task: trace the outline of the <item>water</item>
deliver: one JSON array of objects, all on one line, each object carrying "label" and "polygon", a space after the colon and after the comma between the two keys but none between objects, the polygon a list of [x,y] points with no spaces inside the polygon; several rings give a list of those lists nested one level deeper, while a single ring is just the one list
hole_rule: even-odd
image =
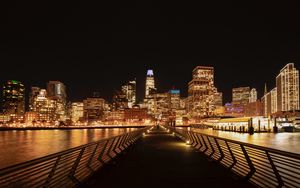
[{"label": "water", "polygon": [[251,135],[247,133],[240,133],[230,132],[220,131],[209,129],[192,129],[196,132],[199,132],[224,138],[235,140],[239,141],[256,145],[268,147],[281,150],[300,154],[300,132],[294,133],[276,133],[278,134],[270,133],[256,133],[252,135]]},{"label": "water", "polygon": [[0,169],[9,166],[30,160],[51,154],[71,148],[72,148],[91,142],[122,134],[123,132],[135,130],[131,129],[115,128],[117,129],[83,129],[61,130],[28,130],[0,131]]}]

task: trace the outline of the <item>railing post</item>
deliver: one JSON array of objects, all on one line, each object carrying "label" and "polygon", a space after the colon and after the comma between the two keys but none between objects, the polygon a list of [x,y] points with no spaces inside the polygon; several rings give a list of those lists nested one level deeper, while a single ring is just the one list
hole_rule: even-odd
[{"label": "railing post", "polygon": [[61,158],[61,156],[57,157],[57,158],[49,174],[43,187],[46,188],[48,188],[50,184],[51,180],[55,173],[56,169],[56,168],[58,165]]},{"label": "railing post", "polygon": [[79,164],[85,150],[85,148],[82,148],[80,151],[80,152],[74,163],[70,172],[68,176],[75,184],[79,184],[80,183],[78,179],[74,176],[76,172],[76,170]]},{"label": "railing post", "polygon": [[284,183],[276,167],[276,166],[273,161],[268,151],[266,151],[266,154],[270,163],[274,173],[278,182],[278,188],[280,188],[284,186]]},{"label": "railing post", "polygon": [[248,181],[254,174],[256,170],[247,152],[245,148],[241,143],[240,146],[242,150],[246,160],[250,169],[250,172],[246,175],[245,179]]},{"label": "railing post", "polygon": [[112,150],[117,156],[118,154],[116,151],[117,147],[118,147],[121,140],[123,136],[119,136],[117,142]]},{"label": "railing post", "polygon": [[207,135],[207,139],[209,143],[212,150],[212,152],[209,156],[211,159],[213,155],[214,155],[215,151],[215,150],[208,136]]},{"label": "railing post", "polygon": [[103,156],[105,152],[107,146],[110,141],[108,140],[107,140],[104,145],[103,148],[100,153],[98,157],[98,161],[103,164],[105,163],[102,159]]},{"label": "railing post", "polygon": [[95,171],[91,168],[90,164],[91,166],[92,160],[98,148],[99,144],[100,143],[97,143],[89,159],[87,163],[87,167],[93,172]]},{"label": "railing post", "polygon": [[229,167],[230,170],[236,165],[237,161],[229,145],[227,141],[225,141],[227,147],[233,161],[232,165]]},{"label": "railing post", "polygon": [[195,135],[198,141],[199,141],[200,147],[197,148],[196,146],[197,151],[198,149],[199,151],[202,147],[203,146],[201,140],[198,135],[198,134],[195,133]]},{"label": "railing post", "polygon": [[205,153],[208,149],[207,145],[202,134],[201,133],[201,137],[203,141],[205,148],[202,152]]},{"label": "railing post", "polygon": [[112,159],[114,158],[110,156],[110,153],[114,145],[116,138],[117,137],[113,138],[113,140],[107,152],[107,156],[111,158]]},{"label": "railing post", "polygon": [[224,156],[224,154],[221,147],[220,146],[216,138],[214,138],[216,144],[221,156],[220,157],[217,161],[219,162],[223,160]]}]

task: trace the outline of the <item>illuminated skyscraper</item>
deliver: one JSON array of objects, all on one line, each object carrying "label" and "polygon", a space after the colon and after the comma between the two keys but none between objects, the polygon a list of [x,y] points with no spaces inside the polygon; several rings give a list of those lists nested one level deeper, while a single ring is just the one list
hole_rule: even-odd
[{"label": "illuminated skyscraper", "polygon": [[47,97],[47,91],[44,89],[40,89],[40,91],[38,95],[33,99],[32,110],[32,111],[37,113],[37,120],[42,122],[45,121],[55,121],[57,120],[56,109],[56,101],[51,99]]},{"label": "illuminated skyscraper", "polygon": [[33,111],[33,107],[35,98],[39,95],[41,89],[38,87],[31,87],[31,90],[29,96],[29,110],[32,111]]},{"label": "illuminated skyscraper", "polygon": [[241,87],[237,88],[233,88],[232,91],[232,104],[235,105],[244,106],[248,104],[249,103],[250,91],[250,87]]},{"label": "illuminated skyscraper", "polygon": [[155,90],[156,92],[155,83],[155,82],[153,70],[148,70],[147,72],[146,81],[145,96],[145,98],[149,98],[149,94],[150,96]]},{"label": "illuminated skyscraper", "polygon": [[251,103],[258,101],[257,100],[257,90],[254,88],[252,88],[250,92],[249,101]]},{"label": "illuminated skyscraper", "polygon": [[188,101],[188,105],[189,109],[188,110],[191,115],[195,117],[196,116],[198,117],[212,115],[214,108],[213,101],[214,103],[214,95],[216,91],[216,89],[214,86],[214,67],[198,66],[193,71],[193,78],[191,82],[189,82],[189,86],[188,93],[189,94]]},{"label": "illuminated skyscraper", "polygon": [[15,80],[10,80],[6,81],[3,87],[2,97],[3,101],[3,112],[7,114],[14,114],[21,115],[25,113],[25,89],[24,85],[20,82]]},{"label": "illuminated skyscraper", "polygon": [[88,98],[83,101],[84,115],[85,120],[90,121],[97,121],[102,120],[104,114],[105,108],[106,103],[104,99],[98,97],[94,97],[92,98]]},{"label": "illuminated skyscraper", "polygon": [[128,104],[127,106],[130,108],[132,108],[136,103],[136,82],[137,81],[134,80],[130,81],[126,84],[123,86],[122,87],[122,91],[126,96]]},{"label": "illuminated skyscraper", "polygon": [[56,112],[58,116],[59,120],[64,121],[66,118],[66,103],[67,105],[66,98],[67,98],[65,85],[62,82],[58,81],[49,81],[47,84],[47,94],[50,99],[55,100],[56,100],[56,106],[57,104]]},{"label": "illuminated skyscraper", "polygon": [[279,74],[276,78],[277,94],[277,110],[280,111],[288,111],[299,110],[299,71],[295,68],[294,63],[290,63],[281,69],[281,70]]},{"label": "illuminated skyscraper", "polygon": [[83,102],[73,102],[71,105],[71,121],[74,123],[78,122],[82,117],[83,119],[84,113],[84,106]]}]

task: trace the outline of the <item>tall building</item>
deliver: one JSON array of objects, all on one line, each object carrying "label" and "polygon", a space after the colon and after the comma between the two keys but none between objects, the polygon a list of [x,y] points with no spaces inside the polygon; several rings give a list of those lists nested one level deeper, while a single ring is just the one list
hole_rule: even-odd
[{"label": "tall building", "polygon": [[73,102],[71,105],[71,120],[74,124],[75,123],[81,120],[82,117],[83,119],[84,113],[84,106],[83,102]]},{"label": "tall building", "polygon": [[249,103],[250,91],[250,87],[239,87],[237,88],[233,88],[232,91],[232,104],[235,105],[244,106],[248,104]]},{"label": "tall building", "polygon": [[194,117],[201,117],[211,115],[213,114],[214,108],[213,101],[214,103],[214,95],[216,91],[216,89],[214,86],[214,69],[213,67],[201,66],[197,66],[193,71],[193,78],[191,82],[189,82],[188,95],[189,95],[188,100],[189,113]]},{"label": "tall building", "polygon": [[214,95],[214,104],[216,107],[220,106],[218,107],[223,106],[223,93],[221,92],[215,92]]},{"label": "tall building", "polygon": [[175,110],[180,109],[181,105],[180,90],[177,90],[173,89],[169,91],[169,106],[170,110]]},{"label": "tall building", "polygon": [[61,82],[59,81],[49,81],[47,84],[47,94],[50,99],[55,100],[57,105],[56,112],[57,115],[59,120],[61,121],[65,121],[66,119],[66,110],[67,98],[65,85]]},{"label": "tall building", "polygon": [[38,95],[33,99],[32,109],[32,112],[36,112],[37,114],[37,121],[42,121],[40,122],[47,121],[51,121],[49,122],[55,121],[57,120],[56,107],[56,101],[51,99],[47,97],[47,91],[44,89],[40,89],[40,91]]},{"label": "tall building", "polygon": [[288,63],[286,66],[281,69],[279,74],[276,78],[277,96],[277,107],[278,111],[288,111],[299,110],[299,71],[295,68],[294,63]]},{"label": "tall building", "polygon": [[130,108],[132,108],[136,103],[136,80],[131,80],[133,81],[130,81],[126,84],[122,86],[122,91],[126,96],[127,102],[128,100],[128,105],[126,105]]},{"label": "tall building", "polygon": [[270,98],[271,102],[271,108],[270,110],[272,114],[277,112],[278,111],[277,104],[277,87],[276,87],[270,91],[271,99]]},{"label": "tall building", "polygon": [[118,90],[114,92],[112,104],[113,108],[113,110],[125,110],[123,109],[128,108],[128,100],[126,95],[127,94],[122,91],[124,90]]},{"label": "tall building", "polygon": [[31,90],[29,96],[29,110],[32,111],[33,111],[33,107],[35,99],[40,93],[41,88],[37,87],[31,87]]},{"label": "tall building", "polygon": [[153,70],[148,70],[147,73],[146,79],[146,83],[145,87],[146,85],[145,92],[145,98],[149,98],[149,94],[150,95],[154,92],[156,91],[155,82]]},{"label": "tall building", "polygon": [[9,80],[4,83],[2,95],[3,108],[3,112],[7,114],[12,114],[21,115],[25,113],[25,89],[24,85],[20,82],[15,80]]},{"label": "tall building", "polygon": [[251,103],[258,101],[257,100],[257,90],[254,88],[252,88],[250,92],[249,101]]},{"label": "tall building", "polygon": [[85,120],[90,121],[97,121],[102,120],[104,113],[106,104],[104,99],[100,98],[93,97],[95,98],[88,98],[83,101],[84,115]]}]

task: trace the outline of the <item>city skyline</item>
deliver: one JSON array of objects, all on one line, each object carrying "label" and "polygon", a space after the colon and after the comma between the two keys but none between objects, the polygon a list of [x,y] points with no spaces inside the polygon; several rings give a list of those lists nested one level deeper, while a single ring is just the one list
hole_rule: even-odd
[{"label": "city skyline", "polygon": [[[145,88],[146,74],[150,67],[146,68],[142,71],[137,72],[136,76],[131,74],[129,71],[127,75],[133,75],[129,76],[123,75],[125,79],[121,80],[112,80],[109,84],[105,84],[102,86],[92,83],[96,85],[90,85],[89,81],[81,80],[77,82],[78,84],[72,80],[66,79],[61,80],[57,79],[52,79],[52,80],[58,80],[66,84],[66,88],[68,95],[68,100],[74,102],[83,100],[87,97],[91,97],[94,92],[99,92],[101,97],[109,101],[112,101],[112,96],[115,91],[127,82],[131,80],[136,79],[137,85],[137,101],[142,101],[145,95]],[[219,91],[223,93],[223,99],[224,103],[231,102],[232,100],[232,88],[239,87],[247,87],[256,88],[258,97],[259,98],[263,97],[265,84],[267,84],[267,88],[270,89],[276,86],[274,75],[277,75],[280,69],[288,63],[283,63],[281,67],[277,70],[269,70],[271,73],[275,72],[273,76],[266,73],[270,79],[265,81],[260,81],[256,80],[250,81],[247,79],[244,80],[239,78],[238,81],[236,80],[232,83],[227,83],[226,88],[221,80],[225,80],[218,75],[222,75],[222,71],[218,67],[214,67],[215,71],[215,84]],[[196,67],[201,64],[195,64],[196,66],[186,73],[182,71],[182,72],[178,74],[188,78],[188,80],[180,80],[171,75],[170,74],[170,78],[161,74],[167,70],[159,70],[153,69],[156,78],[155,83],[157,90],[161,92],[165,92],[173,88],[180,89],[182,97],[188,97],[188,83],[191,78],[190,72]],[[20,75],[16,75],[13,79],[17,80],[22,82],[25,86],[26,101],[28,101],[28,97],[30,92],[31,87],[46,87],[46,83],[51,80],[46,78],[42,80],[35,80],[31,78],[22,80],[20,79],[14,79],[16,78],[20,78]],[[171,82],[166,83],[165,79],[178,81],[179,82],[169,83]],[[8,79],[4,79],[0,79],[0,84],[3,85]],[[295,68],[299,69],[300,67],[299,65],[295,63]],[[246,74],[247,72],[245,69],[245,72],[239,71]],[[257,77],[263,76],[255,74]]]}]

